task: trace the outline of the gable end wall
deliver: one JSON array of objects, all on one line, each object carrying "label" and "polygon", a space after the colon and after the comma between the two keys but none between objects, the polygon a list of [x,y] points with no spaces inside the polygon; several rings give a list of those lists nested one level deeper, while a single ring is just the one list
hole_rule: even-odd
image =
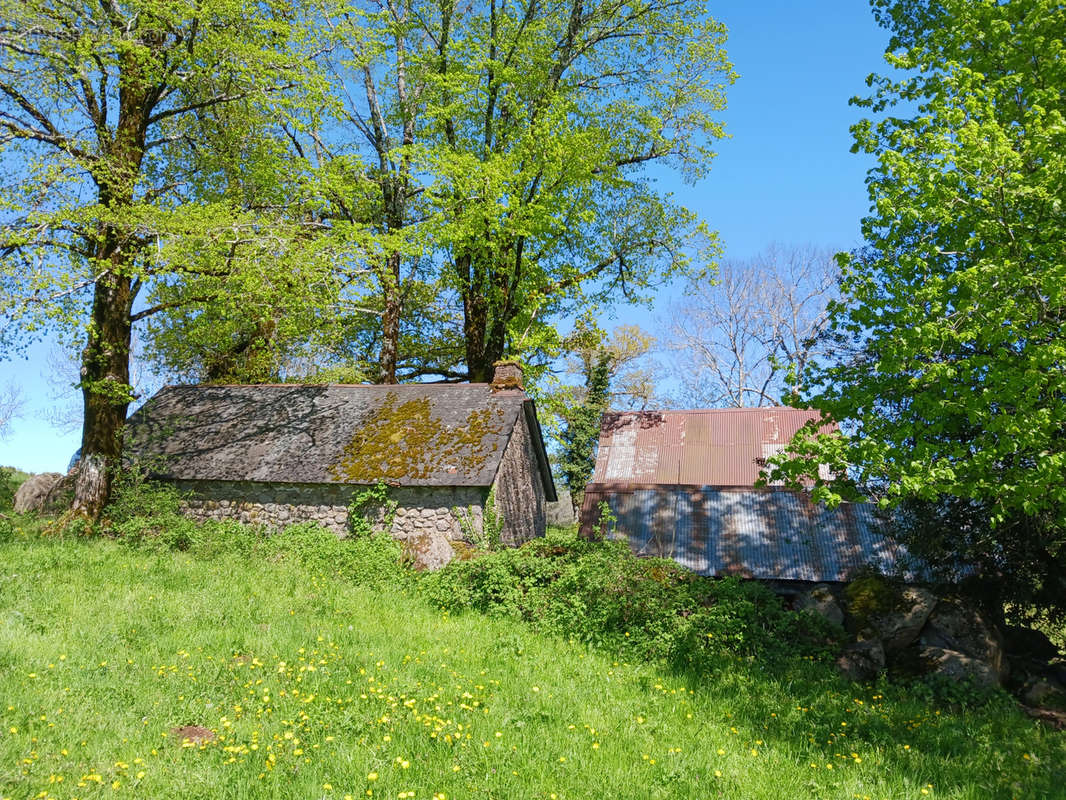
[{"label": "gable end wall", "polygon": [[546,498],[542,479],[537,467],[537,455],[526,415],[520,414],[506,448],[494,482],[497,511],[503,515],[504,526],[501,535],[501,543],[506,546],[517,546],[531,539],[545,534],[546,518]]}]

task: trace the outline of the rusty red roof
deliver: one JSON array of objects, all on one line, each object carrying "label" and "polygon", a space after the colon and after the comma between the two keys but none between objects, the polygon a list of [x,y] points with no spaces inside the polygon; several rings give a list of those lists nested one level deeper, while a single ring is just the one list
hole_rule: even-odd
[{"label": "rusty red roof", "polygon": [[[626,412],[607,414],[603,420],[597,461],[592,484],[633,482],[644,484],[750,487],[754,485],[767,458],[782,451],[795,433],[807,422],[818,417],[817,411],[782,407]],[[822,430],[832,430],[834,426],[827,424]]]}]

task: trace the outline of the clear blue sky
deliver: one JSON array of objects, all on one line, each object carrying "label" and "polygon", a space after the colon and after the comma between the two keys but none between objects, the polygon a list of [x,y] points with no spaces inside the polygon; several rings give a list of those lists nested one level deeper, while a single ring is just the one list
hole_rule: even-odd
[{"label": "clear blue sky", "polygon": [[[710,176],[693,187],[665,180],[664,187],[721,233],[726,257],[745,258],[772,244],[811,244],[848,250],[861,244],[859,221],[869,208],[863,180],[870,160],[850,153],[851,139],[848,129],[861,115],[847,104],[850,97],[865,92],[865,75],[880,70],[888,34],[876,26],[866,4],[857,0],[805,3],[726,0],[715,5],[715,16],[730,28],[728,50],[740,78],[727,95],[729,106],[723,116],[732,139],[721,142]],[[12,380],[23,388],[24,410],[6,441],[0,441],[0,463],[34,471],[64,471],[81,433],[57,430],[41,414],[58,403],[46,378],[48,343],[31,348],[28,359],[0,362],[0,388]],[[677,289],[662,295],[660,306],[666,308]]]}]

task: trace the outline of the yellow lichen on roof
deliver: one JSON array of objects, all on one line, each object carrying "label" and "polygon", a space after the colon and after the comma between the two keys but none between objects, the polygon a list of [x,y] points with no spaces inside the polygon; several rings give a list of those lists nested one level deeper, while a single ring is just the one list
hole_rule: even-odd
[{"label": "yellow lichen on roof", "polygon": [[330,470],[336,480],[352,483],[370,483],[375,481],[426,480],[443,472],[469,475],[481,471],[499,447],[498,434],[502,433],[504,410],[497,406],[471,410],[462,425],[450,426],[432,414],[430,399],[423,397],[399,403],[396,393],[390,392],[382,403],[370,413]]}]

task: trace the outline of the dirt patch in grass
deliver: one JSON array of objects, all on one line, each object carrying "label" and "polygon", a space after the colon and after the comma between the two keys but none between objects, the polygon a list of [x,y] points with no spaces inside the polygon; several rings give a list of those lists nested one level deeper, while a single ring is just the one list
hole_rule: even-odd
[{"label": "dirt patch in grass", "polygon": [[216,737],[215,733],[209,729],[202,726],[194,725],[184,725],[176,727],[171,730],[171,734],[180,741],[188,741],[199,744],[199,743],[213,741]]}]

